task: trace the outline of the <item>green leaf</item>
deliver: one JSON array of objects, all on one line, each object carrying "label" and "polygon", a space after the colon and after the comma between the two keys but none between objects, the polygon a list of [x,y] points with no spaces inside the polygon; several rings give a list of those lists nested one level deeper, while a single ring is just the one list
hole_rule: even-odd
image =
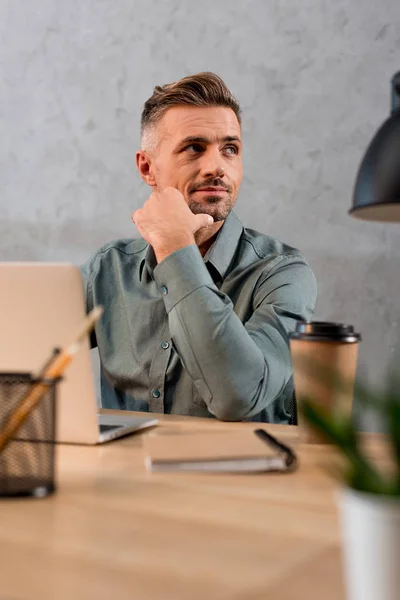
[{"label": "green leaf", "polygon": [[327,441],[332,443],[339,449],[346,459],[348,464],[347,473],[347,483],[353,487],[365,491],[375,493],[386,493],[388,487],[387,483],[375,467],[367,458],[363,456],[359,448],[358,439],[358,435],[350,419],[343,417],[339,419],[334,417],[325,409],[319,406],[307,399],[302,399],[300,403],[302,413],[305,419],[317,430],[324,436]]}]

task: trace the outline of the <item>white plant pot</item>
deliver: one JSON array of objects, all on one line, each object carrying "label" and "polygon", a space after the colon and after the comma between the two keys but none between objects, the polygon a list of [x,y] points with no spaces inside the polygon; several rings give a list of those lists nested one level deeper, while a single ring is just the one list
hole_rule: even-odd
[{"label": "white plant pot", "polygon": [[349,489],[344,489],[341,494],[340,507],[340,515],[342,538],[342,553],[346,588],[348,600],[400,600],[400,498],[394,498],[364,493]]}]

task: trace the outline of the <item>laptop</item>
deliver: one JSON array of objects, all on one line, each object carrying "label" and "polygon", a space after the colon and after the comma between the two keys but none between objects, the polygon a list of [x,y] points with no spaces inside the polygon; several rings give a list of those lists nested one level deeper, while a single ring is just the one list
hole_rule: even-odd
[{"label": "laptop", "polygon": [[[0,262],[0,372],[27,372],[36,374],[51,354],[52,349],[65,346],[71,342],[85,317],[86,311],[81,275],[78,267],[66,263]],[[56,440],[63,443],[98,444],[156,425],[158,419],[135,416],[130,413],[122,416],[110,414],[104,415],[98,414],[98,404],[90,354],[89,340],[85,339],[57,387]]]}]

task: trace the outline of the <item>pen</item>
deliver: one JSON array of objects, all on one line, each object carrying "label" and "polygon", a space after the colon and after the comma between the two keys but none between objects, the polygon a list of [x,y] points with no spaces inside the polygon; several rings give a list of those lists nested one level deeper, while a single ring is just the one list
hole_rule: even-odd
[{"label": "pen", "polygon": [[286,462],[287,466],[293,465],[296,461],[296,456],[292,449],[288,446],[279,441],[273,436],[263,429],[257,429],[253,432],[263,441],[268,445],[274,447],[278,450],[286,455]]}]

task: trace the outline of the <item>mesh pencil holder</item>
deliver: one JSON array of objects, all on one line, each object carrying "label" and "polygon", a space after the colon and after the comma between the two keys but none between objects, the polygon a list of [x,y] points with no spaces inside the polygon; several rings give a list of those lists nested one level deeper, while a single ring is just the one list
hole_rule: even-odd
[{"label": "mesh pencil holder", "polygon": [[[0,497],[15,497],[22,496],[45,497],[54,492],[56,488],[55,481],[55,437],[56,415],[56,387],[59,379],[48,380],[49,385],[45,394],[0,454]],[[39,381],[29,373],[0,373],[0,430],[32,386]]]}]

